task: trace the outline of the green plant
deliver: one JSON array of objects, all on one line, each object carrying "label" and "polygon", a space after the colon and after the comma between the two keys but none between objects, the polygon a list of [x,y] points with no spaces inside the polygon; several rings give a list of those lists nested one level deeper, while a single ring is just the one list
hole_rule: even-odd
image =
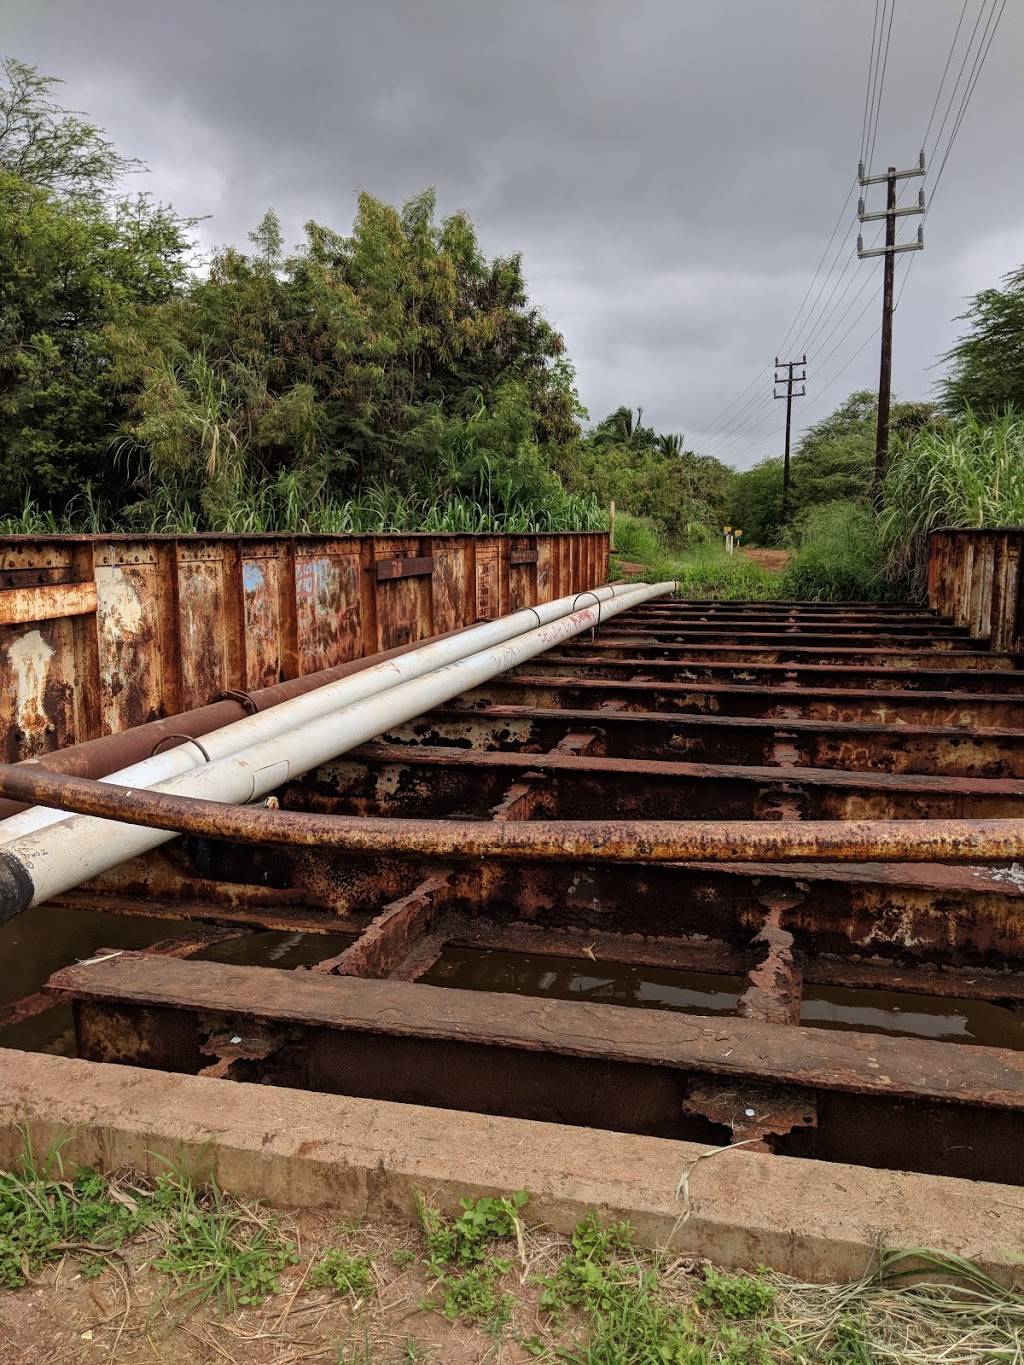
[{"label": "green plant", "polygon": [[24,1154],[16,1172],[0,1172],[0,1287],[15,1288],[24,1284],[41,1266],[70,1252],[84,1255],[83,1272],[87,1277],[105,1265],[104,1255],[121,1247],[128,1237],[155,1216],[147,1201],[139,1201],[120,1193],[113,1199],[106,1180],[94,1171],[83,1169],[72,1178],[65,1177],[59,1144],[38,1160],[26,1138]]},{"label": "green plant", "polygon": [[960,415],[932,425],[896,442],[884,484],[880,531],[887,555],[887,568],[891,579],[908,584],[918,595],[923,591],[927,554],[927,534],[933,527],[1020,525],[1024,520],[1024,415],[1012,409],[987,421],[969,410]]},{"label": "green plant", "polygon": [[884,569],[884,555],[878,519],[872,508],[865,502],[837,501],[810,508],[800,521],[796,535],[796,545],[782,580],[782,589],[785,596],[798,600],[839,601],[884,599],[889,592]]},{"label": "green plant", "polygon": [[341,1294],[346,1294],[356,1297],[363,1297],[373,1292],[375,1288],[372,1259],[364,1256],[354,1256],[339,1248],[329,1248],[321,1256],[308,1277],[312,1286],[330,1288]]},{"label": "green plant", "polygon": [[461,1214],[450,1220],[425,1200],[420,1191],[414,1189],[414,1199],[425,1246],[424,1263],[436,1278],[440,1299],[431,1303],[450,1319],[460,1319],[483,1326],[492,1333],[498,1333],[510,1320],[514,1299],[500,1288],[500,1280],[511,1268],[511,1260],[494,1254],[495,1243],[522,1236],[519,1214],[529,1200],[528,1192],[521,1190],[508,1197],[486,1196],[476,1200],[465,1198],[461,1201]]},{"label": "green plant", "polygon": [[163,1195],[166,1208],[161,1254],[152,1264],[175,1281],[178,1299],[190,1309],[210,1301],[222,1312],[257,1303],[280,1288],[279,1274],[299,1259],[294,1243],[278,1234],[276,1220],[259,1217],[241,1205],[226,1199],[215,1185],[202,1194],[177,1172],[157,1181],[157,1192]]},{"label": "green plant", "polygon": [[730,1319],[746,1319],[768,1313],[773,1306],[775,1295],[771,1287],[762,1280],[743,1275],[728,1275],[720,1272],[710,1265],[704,1265],[704,1284],[696,1296],[696,1302],[701,1306],[713,1310]]},{"label": "green plant", "polygon": [[520,1227],[519,1214],[529,1200],[528,1191],[521,1190],[508,1197],[485,1197],[475,1200],[465,1198],[460,1201],[462,1212],[453,1219],[448,1219],[435,1207],[426,1201],[420,1191],[414,1189],[414,1200],[426,1250],[425,1261],[436,1274],[447,1265],[469,1265],[485,1260],[494,1241],[517,1236]]}]

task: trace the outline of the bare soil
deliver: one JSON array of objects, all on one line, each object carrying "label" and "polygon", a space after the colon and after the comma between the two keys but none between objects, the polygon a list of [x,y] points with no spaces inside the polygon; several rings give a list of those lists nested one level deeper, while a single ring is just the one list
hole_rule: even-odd
[{"label": "bare soil", "polygon": [[742,548],[741,553],[760,567],[773,572],[780,572],[786,568],[791,556],[789,550],[779,549]]},{"label": "bare soil", "polygon": [[[471,1326],[451,1322],[422,1303],[431,1296],[431,1280],[419,1259],[420,1241],[414,1229],[403,1227],[341,1228],[323,1213],[283,1216],[279,1230],[296,1241],[301,1261],[281,1276],[281,1290],[258,1306],[220,1315],[212,1306],[190,1311],[174,1297],[170,1280],[147,1265],[158,1246],[130,1243],[97,1279],[82,1278],[76,1258],[67,1257],[24,1288],[0,1292],[0,1365],[143,1365],[336,1365],[389,1365],[412,1361],[452,1365],[487,1361],[499,1365],[525,1365],[532,1357],[507,1333],[496,1339]],[[310,1289],[306,1282],[311,1267],[326,1247],[341,1244],[349,1253],[372,1256],[378,1292],[361,1302],[328,1289]],[[528,1335],[537,1330],[534,1294],[516,1294],[515,1335]],[[510,1271],[508,1289],[512,1292],[539,1268],[533,1264]],[[409,1266],[393,1264],[395,1253],[417,1255]]]}]

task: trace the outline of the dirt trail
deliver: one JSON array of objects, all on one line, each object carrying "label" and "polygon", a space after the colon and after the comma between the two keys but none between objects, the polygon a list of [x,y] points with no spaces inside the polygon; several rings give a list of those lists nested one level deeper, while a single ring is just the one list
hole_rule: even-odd
[{"label": "dirt trail", "polygon": [[775,549],[743,548],[740,553],[764,569],[774,572],[780,572],[786,568],[791,557],[790,551],[783,549]]}]

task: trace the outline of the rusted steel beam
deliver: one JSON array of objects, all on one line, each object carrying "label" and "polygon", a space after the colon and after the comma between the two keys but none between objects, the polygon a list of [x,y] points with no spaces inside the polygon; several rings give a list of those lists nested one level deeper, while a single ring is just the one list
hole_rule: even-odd
[{"label": "rusted steel beam", "polygon": [[[804,821],[555,820],[501,824],[468,820],[390,820],[236,806],[133,789],[14,766],[0,766],[0,792],[30,802],[150,827],[254,844],[340,848],[360,853],[423,853],[451,858],[505,857],[655,862],[718,859],[745,863],[769,859],[821,861],[1006,861],[1024,858],[1024,819],[988,819]],[[24,901],[24,870],[12,869],[8,855],[0,849],[0,918],[17,913]],[[904,777],[888,780],[909,783],[931,781]],[[942,779],[947,790],[954,779]]]},{"label": "rusted steel beam", "polygon": [[865,621],[873,620],[933,622],[937,624],[953,624],[952,619],[927,608],[901,604],[871,607],[852,608],[842,604],[767,602],[722,600],[682,601],[669,596],[649,611],[643,604],[636,609],[636,615],[672,615],[682,618],[701,618],[754,620],[769,617],[783,619],[821,619],[827,622],[844,620]]},{"label": "rusted steel beam", "polygon": [[496,993],[439,992],[404,983],[210,963],[185,963],[140,953],[122,953],[99,962],[69,966],[49,978],[48,991],[79,1001],[187,1010],[205,1014],[243,1014],[278,1023],[466,1042],[583,1056],[619,1056],[626,1060],[729,1076],[759,1075],[778,1083],[807,1084],[817,1088],[1024,1111],[1024,1054],[1001,1048],[958,1047],[956,1072],[949,1073],[947,1048],[929,1041],[800,1028],[738,1018],[720,1018],[709,1024],[698,1016],[519,998]]},{"label": "rusted steel beam", "polygon": [[[544,776],[546,812],[565,819],[722,817],[754,820],[853,819],[867,815],[880,819],[1011,818],[1024,808],[1024,780],[862,773],[815,768],[751,766],[574,756],[551,753],[542,755],[371,744],[318,771],[316,792],[307,799],[312,807],[345,815],[388,815],[405,818],[454,817],[474,809],[482,813],[499,802],[510,780],[534,771]],[[285,788],[286,803],[293,806],[303,800],[299,788]]]},{"label": "rusted steel beam", "polygon": [[482,750],[533,752],[554,748],[557,737],[587,723],[602,731],[601,753],[615,758],[703,761],[745,765],[760,764],[973,777],[1024,777],[1024,731],[972,729],[904,724],[896,725],[799,719],[777,722],[760,718],[681,715],[677,713],[568,710],[511,706],[490,706],[471,709],[436,711],[382,736],[386,743],[467,746]]},{"label": "rusted steel beam", "polygon": [[561,710],[619,709],[624,711],[689,713],[789,720],[802,716],[808,719],[859,722],[874,719],[885,723],[918,722],[941,726],[979,726],[991,728],[1024,726],[1024,695],[876,691],[859,692],[849,688],[826,689],[765,687],[700,683],[561,677],[530,673],[506,675],[463,695],[452,705],[469,708],[491,705],[521,705]]},{"label": "rusted steel beam", "polygon": [[[781,924],[794,933],[804,954],[909,965],[964,967],[999,976],[1024,968],[1024,896],[1013,875],[979,867],[932,864],[676,863],[633,865],[567,856],[555,862],[510,856],[460,863],[449,910],[476,919],[528,922],[539,931],[603,933],[659,939],[729,942],[743,951],[764,922],[767,903],[786,902]],[[442,860],[423,853],[353,854],[343,849],[255,847],[210,842],[201,847],[206,879],[177,877],[164,890],[159,854],[140,861],[154,875],[113,880],[111,873],[55,903],[114,913],[184,918],[201,917],[211,922],[323,934],[358,934],[383,904],[397,900],[436,873]]]},{"label": "rusted steel beam", "polygon": [[806,638],[809,642],[824,637],[830,642],[857,641],[866,636],[878,640],[896,640],[901,643],[934,640],[959,642],[961,648],[971,648],[974,643],[984,650],[985,641],[974,642],[965,627],[932,622],[863,622],[847,621],[835,623],[819,620],[789,620],[782,618],[716,620],[681,618],[671,615],[646,614],[640,619],[627,612],[616,622],[616,634],[658,639],[684,634],[695,642],[723,640],[740,642],[750,638],[756,642],[774,636]]},{"label": "rusted steel beam", "polygon": [[[960,1045],[952,1068],[946,1043],[812,1029],[739,1018],[714,1018],[468,991],[442,991],[404,983],[161,960],[144,956],[67,969],[50,979],[49,988],[74,1002],[79,1049],[88,1058],[185,1071],[200,1070],[211,1035],[220,1035],[238,1019],[289,1030],[296,1042],[266,1058],[260,1077],[335,1092],[530,1116],[680,1137],[687,1133],[684,1105],[694,1086],[709,1079],[780,1087],[794,1100],[809,1091],[819,1104],[813,1153],[826,1160],[857,1161],[870,1154],[872,1164],[1021,1182],[1022,1176],[1015,1139],[1024,1105],[1024,1054],[1001,1048]],[[947,1135],[944,1143],[929,1141],[939,1130]]]},{"label": "rusted steel beam", "polygon": [[1024,673],[1001,669],[890,668],[863,666],[832,667],[814,664],[747,664],[740,666],[693,657],[674,659],[638,659],[627,650],[608,649],[602,652],[600,639],[592,648],[586,643],[578,651],[556,651],[537,658],[524,671],[527,676],[670,682],[690,682],[769,686],[797,691],[808,689],[821,690],[962,692],[972,694],[992,692],[1011,697],[1024,693]]},{"label": "rusted steel beam", "polygon": [[426,576],[433,574],[434,561],[432,556],[410,556],[380,559],[375,562],[376,581],[394,580]]},{"label": "rusted steel beam", "polygon": [[355,941],[339,955],[320,961],[311,969],[316,972],[344,976],[379,978],[391,976],[424,935],[430,932],[439,909],[451,893],[451,874],[440,873],[427,879],[408,894],[384,907]]},{"label": "rusted steel beam", "polygon": [[499,823],[511,821],[529,820],[534,816],[543,803],[543,792],[538,785],[536,777],[527,773],[523,780],[512,783],[503,794],[500,800],[491,807],[488,817]]},{"label": "rusted steel beam", "polygon": [[50,584],[10,588],[0,591],[0,626],[16,625],[91,614],[97,610],[97,585],[93,582]]},{"label": "rusted steel beam", "polygon": [[601,652],[611,649],[638,660],[652,658],[692,658],[696,653],[702,661],[731,662],[741,667],[749,663],[805,663],[839,666],[846,664],[903,668],[966,668],[1015,670],[1019,665],[1019,656],[1008,652],[991,650],[951,650],[908,649],[895,642],[887,646],[819,644],[777,642],[773,644],[702,643],[698,652],[692,643],[664,641],[646,641],[641,637],[617,634],[610,626],[608,631],[595,640],[586,642],[588,648]]},{"label": "rusted steel beam", "polygon": [[741,1017],[781,1024],[795,1024],[799,1021],[802,990],[802,972],[796,958],[794,935],[780,926],[781,904],[770,908],[765,923],[753,940],[752,947],[759,959],[748,973],[748,987],[739,1001],[738,1012]]},{"label": "rusted steel beam", "polygon": [[[449,920],[445,946],[521,956],[529,964],[545,958],[574,960],[580,969],[600,978],[603,966],[645,967],[685,974],[701,973],[736,979],[757,968],[750,958],[757,944],[738,944],[700,935],[682,939],[643,933],[650,925],[643,913],[635,913],[629,929],[615,933],[593,928],[546,928],[525,920],[499,920],[477,916],[455,916]],[[928,960],[862,961],[858,958],[840,958],[832,951],[816,956],[812,939],[803,934],[798,948],[794,934],[789,935],[800,981],[790,978],[794,985],[830,986],[862,991],[910,994],[962,1002],[989,1002],[1003,1005],[1024,1006],[1024,972],[1015,969],[1023,960],[1004,961],[999,969],[941,964],[944,947],[937,941]],[[517,984],[518,994],[538,993]],[[467,988],[465,978],[460,976],[459,988]]]},{"label": "rusted steel beam", "polygon": [[800,646],[831,650],[838,648],[855,649],[865,647],[871,642],[872,647],[898,649],[905,652],[988,654],[987,641],[946,633],[942,630],[918,634],[895,626],[891,631],[878,628],[858,632],[827,629],[814,630],[799,626],[790,628],[738,629],[723,627],[719,629],[668,625],[647,627],[616,619],[615,638],[639,644],[685,643],[690,649],[713,648],[728,645],[763,648],[774,647],[784,648],[799,641]]}]

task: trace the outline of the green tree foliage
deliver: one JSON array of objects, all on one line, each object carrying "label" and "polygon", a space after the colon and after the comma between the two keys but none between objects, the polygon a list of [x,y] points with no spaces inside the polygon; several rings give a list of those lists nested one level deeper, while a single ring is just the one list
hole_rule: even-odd
[{"label": "green tree foliage", "polygon": [[1004,277],[1004,289],[986,289],[973,297],[967,310],[959,319],[969,323],[968,333],[942,358],[950,364],[949,374],[942,384],[944,404],[951,412],[969,409],[982,418],[996,417],[1011,406],[1024,410],[1024,265]]},{"label": "green tree foliage", "polygon": [[65,110],[50,97],[59,80],[39,74],[37,68],[8,57],[0,65],[0,170],[35,187],[65,196],[94,198],[111,190],[123,173],[139,164],[120,156],[98,128],[77,112]]},{"label": "green tree foliage", "polygon": [[[809,509],[826,504],[868,498],[873,476],[877,413],[876,395],[865,389],[851,394],[836,410],[806,430],[795,448],[791,463],[790,522],[798,527]],[[782,459],[771,458],[736,476],[732,488],[729,510],[733,523],[742,527],[748,543],[776,543],[787,530],[782,519]],[[929,403],[909,402],[892,404],[891,423],[894,440],[927,426],[934,416],[935,408]]]},{"label": "green tree foliage", "polygon": [[551,466],[558,447],[577,436],[574,390],[560,361],[563,340],[529,303],[519,257],[485,259],[469,219],[458,213],[436,224],[434,194],[428,190],[398,210],[364,193],[349,237],[310,221],[300,250],[285,258],[278,220],[269,212],[251,235],[253,254],[228,248],[215,255],[207,278],[195,281],[153,314],[148,332],[122,336],[118,377],[136,393],[134,418],[129,427],[135,469],[145,488],[170,487],[202,500],[206,516],[254,481],[296,476],[311,497],[328,487],[343,494],[369,487],[398,487],[419,498],[451,493],[543,502],[562,491]]},{"label": "green tree foliage", "polygon": [[642,412],[622,407],[600,422],[573,452],[568,475],[574,486],[588,489],[603,506],[614,499],[620,511],[650,521],[669,544],[677,547],[704,540],[723,515],[734,473],[718,461],[686,449],[684,436],[675,433],[659,434],[642,424]]},{"label": "green tree foliage", "polygon": [[110,199],[105,193],[126,165],[94,127],[73,114],[63,114],[48,97],[53,82],[21,63],[7,61],[0,89],[0,505],[20,504],[30,481],[32,494],[52,506],[62,507],[88,483],[112,493],[117,481],[111,458],[112,439],[125,412],[113,370],[112,328],[140,319],[145,310],[168,298],[184,277],[188,225],[146,198]]}]

